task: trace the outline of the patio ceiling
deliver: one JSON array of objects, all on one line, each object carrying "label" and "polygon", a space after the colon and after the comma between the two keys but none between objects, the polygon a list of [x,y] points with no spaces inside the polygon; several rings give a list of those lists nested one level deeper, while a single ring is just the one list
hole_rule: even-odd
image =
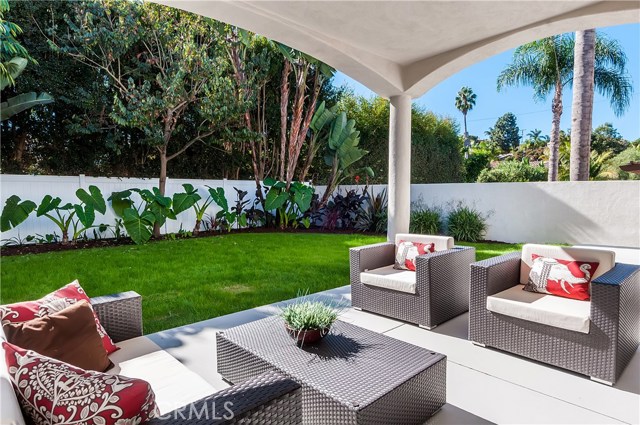
[{"label": "patio ceiling", "polygon": [[640,21],[640,2],[636,1],[330,1],[326,0],[306,1],[197,0],[155,0],[160,3],[204,15],[260,34],[312,55],[350,76],[380,95],[388,98],[403,94],[418,97],[455,72],[498,53],[536,39],[564,32]]}]

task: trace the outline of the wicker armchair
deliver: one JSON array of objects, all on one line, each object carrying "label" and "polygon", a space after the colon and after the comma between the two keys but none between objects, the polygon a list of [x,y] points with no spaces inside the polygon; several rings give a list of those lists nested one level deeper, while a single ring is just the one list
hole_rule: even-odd
[{"label": "wicker armchair", "polygon": [[363,273],[379,270],[393,274],[392,266],[395,262],[396,244],[388,242],[354,248],[350,249],[350,273],[352,304],[354,308],[379,314],[418,325],[427,329],[431,329],[444,322],[467,311],[469,306],[469,282],[470,264],[475,261],[475,249],[471,247],[454,246],[453,238],[437,236],[397,234],[396,243],[402,240],[435,244],[436,252],[419,256],[416,260],[416,272],[403,272],[413,280],[409,290],[398,290],[362,283]]},{"label": "wicker armchair", "polygon": [[[489,311],[488,298],[510,291],[515,294],[528,275],[526,260],[537,246],[525,246],[522,253],[516,252],[471,264],[469,339],[477,345],[493,347],[589,376],[596,381],[611,385],[615,382],[631,359],[639,344],[640,332],[640,267],[634,265],[615,263],[614,254],[609,252],[611,263],[603,274],[595,273],[591,283],[591,301],[577,301],[588,304],[585,310],[589,327],[587,331],[576,331]],[[562,252],[576,260],[590,261],[603,253],[599,250],[593,250],[590,254],[579,248],[548,247],[551,251]],[[534,296],[538,295],[519,290],[521,296]]]},{"label": "wicker armchair", "polygon": [[[278,373],[270,371],[218,392],[153,420],[148,423],[159,425],[205,424],[209,425],[218,424],[253,423],[268,424],[298,424],[302,422],[302,398],[300,385]],[[140,295],[132,291],[123,293],[93,298],[92,304],[103,326],[115,342],[142,336],[142,307]]]}]

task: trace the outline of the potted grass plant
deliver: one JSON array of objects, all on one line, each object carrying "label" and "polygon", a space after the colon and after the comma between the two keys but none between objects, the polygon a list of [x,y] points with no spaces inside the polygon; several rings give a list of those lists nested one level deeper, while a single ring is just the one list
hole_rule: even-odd
[{"label": "potted grass plant", "polygon": [[338,317],[338,311],[334,308],[324,303],[316,301],[303,301],[297,303],[291,304],[285,307],[280,314],[284,321],[287,331],[296,341],[299,345],[310,344],[317,342],[327,335],[332,325]]}]

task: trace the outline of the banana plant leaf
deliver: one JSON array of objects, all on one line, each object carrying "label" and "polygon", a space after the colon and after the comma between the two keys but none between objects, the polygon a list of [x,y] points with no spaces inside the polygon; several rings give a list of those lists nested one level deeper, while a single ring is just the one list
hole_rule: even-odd
[{"label": "banana plant leaf", "polygon": [[4,90],[6,87],[15,83],[15,79],[24,71],[28,63],[27,59],[20,57],[14,57],[9,61],[4,64],[9,74],[7,77],[3,76],[0,80],[0,90]]},{"label": "banana plant leaf", "polygon": [[38,94],[34,92],[30,92],[17,95],[0,104],[0,120],[4,121],[19,113],[36,106],[52,103],[54,100],[52,96],[46,93],[42,93]]},{"label": "banana plant leaf", "polygon": [[84,207],[81,205],[74,205],[74,210],[79,220],[85,228],[92,226],[95,220],[95,211],[93,205],[85,205]]},{"label": "banana plant leaf", "polygon": [[97,186],[91,185],[88,192],[83,189],[78,189],[76,192],[76,196],[87,206],[91,206],[93,210],[97,211],[103,214],[106,212],[106,204],[103,196],[100,190]]},{"label": "banana plant leaf", "polygon": [[28,217],[36,208],[36,204],[30,200],[26,200],[21,202],[21,198],[15,195],[13,195],[7,199],[0,218],[0,225],[1,231],[6,231],[17,226],[28,218]]},{"label": "banana plant leaf", "polygon": [[214,189],[209,186],[208,190],[213,201],[225,212],[229,211],[228,203],[223,188],[218,188]]},{"label": "banana plant leaf", "polygon": [[44,215],[58,208],[62,200],[58,197],[54,198],[50,195],[45,195],[43,199],[37,209],[36,214],[39,217]]},{"label": "banana plant leaf", "polygon": [[152,235],[152,229],[155,222],[155,215],[149,211],[145,211],[142,215],[139,215],[138,211],[132,208],[129,208],[124,211],[124,217],[123,224],[129,235],[134,242],[139,245],[148,242]]},{"label": "banana plant leaf", "polygon": [[183,187],[186,191],[183,193],[175,193],[173,196],[173,213],[176,215],[193,207],[201,198],[196,189],[190,184],[184,184]]}]

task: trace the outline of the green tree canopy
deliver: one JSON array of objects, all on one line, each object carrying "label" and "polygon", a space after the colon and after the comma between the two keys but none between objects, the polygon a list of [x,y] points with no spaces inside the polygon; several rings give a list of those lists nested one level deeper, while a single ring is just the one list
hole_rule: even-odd
[{"label": "green tree canopy", "polygon": [[505,152],[518,147],[520,142],[520,130],[517,124],[517,120],[514,114],[509,112],[499,118],[489,132],[490,140],[502,148]]},{"label": "green tree canopy", "polygon": [[629,144],[618,132],[611,123],[604,123],[593,130],[591,137],[591,149],[601,154],[610,150],[615,155],[619,154],[627,148]]}]

